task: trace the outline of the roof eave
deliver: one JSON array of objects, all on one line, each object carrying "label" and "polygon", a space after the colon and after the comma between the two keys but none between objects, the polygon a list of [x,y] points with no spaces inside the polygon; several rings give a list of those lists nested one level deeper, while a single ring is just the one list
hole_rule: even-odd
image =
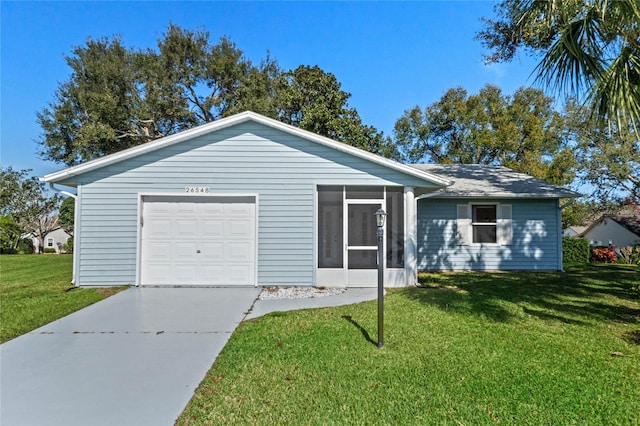
[{"label": "roof eave", "polygon": [[414,168],[346,144],[316,134],[249,111],[237,114],[172,135],[134,147],[97,159],[40,177],[40,181],[69,185],[69,182],[63,183],[65,179],[69,179],[88,172],[149,152],[209,133],[239,124],[248,121],[253,121],[300,137],[376,163],[424,180],[437,186],[444,187],[452,186],[453,182],[431,173]]}]

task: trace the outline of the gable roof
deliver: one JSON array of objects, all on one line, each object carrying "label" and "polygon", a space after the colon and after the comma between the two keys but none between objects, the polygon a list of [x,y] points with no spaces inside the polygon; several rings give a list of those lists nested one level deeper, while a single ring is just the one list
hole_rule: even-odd
[{"label": "gable roof", "polygon": [[281,131],[349,154],[421,179],[432,184],[443,187],[452,184],[448,180],[426,171],[413,168],[408,166],[363,150],[272,119],[253,112],[247,111],[168,136],[134,147],[52,173],[46,175],[39,180],[46,182],[55,183],[69,182],[71,178],[91,171],[169,146],[248,121],[255,122]]},{"label": "gable roof", "polygon": [[640,218],[636,215],[626,215],[621,214],[617,215],[602,215],[599,219],[595,221],[577,236],[583,237],[599,224],[606,219],[610,219],[617,223],[624,228],[636,235],[640,237]]},{"label": "gable roof", "polygon": [[411,166],[419,170],[440,175],[452,180],[453,184],[442,191],[438,197],[483,198],[489,197],[494,198],[571,198],[580,197],[578,193],[548,183],[525,174],[516,172],[506,167],[498,166],[455,164],[418,164]]},{"label": "gable roof", "polygon": [[640,218],[636,215],[618,215],[610,218],[628,230],[637,235],[640,236]]}]

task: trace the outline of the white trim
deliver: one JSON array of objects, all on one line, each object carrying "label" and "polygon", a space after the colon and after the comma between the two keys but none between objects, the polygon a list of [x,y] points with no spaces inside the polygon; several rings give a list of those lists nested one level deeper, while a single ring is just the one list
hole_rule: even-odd
[{"label": "white trim", "polygon": [[413,285],[417,284],[417,239],[416,235],[417,227],[417,200],[414,195],[414,187],[404,187],[405,214],[404,222],[405,226],[405,239],[404,258],[405,280],[404,285]]},{"label": "white trim", "polygon": [[331,139],[281,122],[250,111],[247,111],[168,136],[97,159],[56,172],[45,175],[40,180],[46,182],[58,182],[122,161],[219,130],[249,121],[255,122],[349,154],[424,180],[432,184],[443,186],[451,186],[452,182],[437,175],[408,166]]},{"label": "white trim", "polygon": [[254,226],[255,237],[254,252],[254,287],[258,287],[258,270],[259,260],[258,256],[259,238],[259,193],[216,192],[214,193],[192,193],[170,192],[137,192],[138,204],[137,212],[136,259],[136,271],[135,286],[140,286],[141,282],[141,257],[142,235],[141,225],[143,214],[143,197],[154,197],[189,198],[213,198],[228,197],[232,198],[239,197],[253,197],[255,201]]},{"label": "white trim", "polygon": [[83,186],[81,185],[76,188],[76,201],[74,211],[74,223],[73,246],[73,263],[72,284],[79,286],[78,279],[80,271],[80,260],[79,262],[81,228],[82,217],[81,213],[82,209],[82,192]]}]

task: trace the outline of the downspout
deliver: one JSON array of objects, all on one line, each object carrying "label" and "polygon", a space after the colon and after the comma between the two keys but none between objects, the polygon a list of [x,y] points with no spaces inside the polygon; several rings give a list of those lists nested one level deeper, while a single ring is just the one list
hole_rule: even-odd
[{"label": "downspout", "polygon": [[[74,205],[74,222],[73,245],[73,258],[72,277],[71,284],[75,285],[76,280],[75,277],[77,261],[77,242],[76,240],[77,232],[75,228],[77,223],[77,206]],[[73,198],[77,203],[77,195],[60,189],[55,187],[55,185],[53,182],[49,182],[49,186],[51,190],[64,196]]]},{"label": "downspout", "polygon": [[575,199],[571,201],[563,206],[560,205],[560,199],[557,199],[557,222],[558,222],[557,226],[558,238],[557,236],[558,244],[558,251],[559,255],[558,256],[559,262],[558,269],[560,272],[564,272],[563,261],[563,250],[562,217],[562,209],[568,206],[573,203]]}]

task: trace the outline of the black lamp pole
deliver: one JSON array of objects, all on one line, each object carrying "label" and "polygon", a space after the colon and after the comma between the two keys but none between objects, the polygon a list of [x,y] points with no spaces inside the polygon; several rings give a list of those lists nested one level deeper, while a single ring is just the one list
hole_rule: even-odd
[{"label": "black lamp pole", "polygon": [[383,325],[384,311],[383,301],[384,295],[384,258],[383,247],[384,225],[386,214],[382,208],[379,208],[375,214],[376,218],[377,230],[378,258],[378,278],[377,282],[378,286],[378,340],[377,347],[382,348],[384,344],[383,336],[384,332],[384,323]]}]

